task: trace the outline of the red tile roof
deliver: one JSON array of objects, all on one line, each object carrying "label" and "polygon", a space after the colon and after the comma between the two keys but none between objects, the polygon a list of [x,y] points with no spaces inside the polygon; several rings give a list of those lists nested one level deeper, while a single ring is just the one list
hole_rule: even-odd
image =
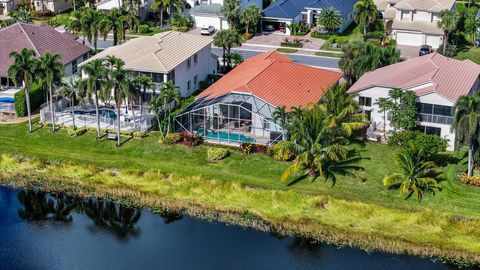
[{"label": "red tile roof", "polygon": [[219,80],[200,94],[196,99],[205,98],[209,99],[231,93],[241,93],[252,94],[276,107],[285,106],[288,111],[293,107],[304,106],[310,103],[315,103],[319,101],[330,87],[338,82],[342,76],[340,72],[306,66],[294,63],[291,59],[275,51],[263,54],[248,59]]},{"label": "red tile roof", "polygon": [[19,51],[25,48],[33,49],[37,55],[42,55],[49,52],[61,55],[63,64],[65,65],[71,62],[75,59],[92,50],[91,48],[77,41],[75,36],[69,33],[61,33],[55,30],[54,28],[47,25],[37,25],[21,23],[17,23],[13,25],[2,29],[0,29],[0,77],[7,77],[7,71],[13,60],[9,55],[11,51]]},{"label": "red tile roof", "polygon": [[469,60],[462,61],[448,58],[438,53],[433,53],[425,56],[415,58],[375,70],[364,75],[347,91],[351,93],[357,92],[377,86],[382,87],[407,89],[414,88],[417,95],[423,95],[435,92],[455,103],[459,96],[468,95],[477,81],[480,75],[480,66]]}]

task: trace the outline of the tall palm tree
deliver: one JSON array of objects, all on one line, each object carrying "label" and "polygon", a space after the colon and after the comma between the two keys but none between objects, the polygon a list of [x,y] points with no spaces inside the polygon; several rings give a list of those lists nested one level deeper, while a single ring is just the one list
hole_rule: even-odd
[{"label": "tall palm tree", "polygon": [[225,0],[221,10],[223,15],[227,21],[231,30],[238,30],[238,23],[240,15],[240,12],[241,0]]},{"label": "tall palm tree", "polygon": [[465,145],[468,145],[468,176],[472,176],[474,159],[474,154],[478,154],[478,151],[480,143],[480,95],[477,91],[473,96],[463,96],[458,99],[452,111],[454,121],[453,126],[455,130],[455,148]]},{"label": "tall palm tree", "polygon": [[123,60],[120,59],[113,56],[107,56],[105,62],[109,68],[110,72],[109,71],[108,77],[110,82],[113,87],[113,93],[115,100],[117,112],[117,118],[116,116],[117,126],[117,147],[121,147],[121,125],[120,117],[121,113],[121,107],[124,96],[123,86],[125,85],[126,72],[123,68],[125,64]]},{"label": "tall palm tree", "polygon": [[88,75],[87,84],[87,93],[90,98],[93,94],[95,97],[96,116],[97,122],[97,140],[100,140],[101,136],[100,124],[99,103],[99,95],[102,88],[105,83],[105,79],[107,71],[101,59],[95,59],[82,67],[83,72]]},{"label": "tall palm tree", "polygon": [[126,104],[130,103],[131,108],[130,111],[132,112],[132,116],[134,120],[134,129],[137,130],[136,120],[134,106],[134,101],[137,97],[141,96],[141,87],[140,82],[133,74],[129,73],[127,73],[121,86],[121,90],[126,98],[127,99]]},{"label": "tall palm tree", "polygon": [[244,10],[241,15],[241,17],[240,22],[245,25],[247,35],[251,33],[249,31],[250,27],[253,27],[253,31],[256,31],[256,27],[261,19],[262,17],[262,10],[256,6],[254,5],[248,5]]},{"label": "tall palm tree", "polygon": [[[159,95],[155,96],[152,100],[150,104],[150,111],[154,113],[158,122],[160,134],[162,138],[170,132],[171,124],[171,113],[172,105],[179,106],[181,103],[182,98],[178,87],[170,81],[162,84],[161,83]],[[163,122],[160,122],[162,118]]]},{"label": "tall palm tree", "polygon": [[382,113],[383,113],[383,132],[385,141],[387,140],[386,131],[387,112],[388,111],[392,108],[392,104],[388,98],[379,98],[375,104],[376,105],[379,107],[379,112]]},{"label": "tall palm tree", "polygon": [[[241,38],[237,31],[229,29],[230,30],[223,30],[217,33],[217,34],[214,38],[214,45],[218,47],[222,47],[223,66],[223,70],[225,73],[227,66],[227,59],[226,55],[231,53],[231,49],[232,47],[237,45],[241,45]],[[231,63],[229,61],[228,63],[228,67],[230,67]]]},{"label": "tall palm tree", "polygon": [[134,9],[125,4],[123,4],[120,9],[119,11],[121,15],[119,18],[123,25],[122,30],[122,42],[126,42],[126,34],[127,30],[134,31],[136,31],[140,22],[136,12]]},{"label": "tall palm tree", "polygon": [[100,32],[103,35],[104,41],[107,37],[111,30],[112,31],[113,37],[113,46],[119,45],[118,44],[118,40],[122,37],[124,28],[123,22],[120,19],[121,15],[118,9],[117,8],[113,8],[100,20],[99,25]]},{"label": "tall palm tree", "polygon": [[397,154],[397,161],[401,171],[400,173],[394,173],[384,178],[383,182],[385,187],[391,187],[400,183],[400,193],[406,195],[406,199],[410,198],[414,194],[418,201],[421,201],[425,192],[433,192],[440,187],[439,186],[436,178],[439,174],[435,170],[436,167],[434,163],[426,160],[426,154],[424,149],[416,146],[415,144],[411,143]]},{"label": "tall palm tree", "polygon": [[93,44],[94,48],[94,51],[97,52],[97,43],[99,35],[101,30],[100,25],[100,23],[103,19],[103,14],[101,11],[92,9],[87,9],[83,14],[81,18],[81,22],[84,39],[87,38],[89,42]]},{"label": "tall palm tree", "polygon": [[62,78],[62,84],[57,90],[59,95],[65,96],[70,98],[71,112],[73,128],[75,131],[76,127],[75,114],[74,110],[75,106],[77,100],[81,99],[86,95],[84,90],[83,83],[80,77],[76,75],[73,75]]},{"label": "tall palm tree", "polygon": [[443,51],[444,56],[446,54],[446,50],[449,43],[449,36],[452,32],[456,30],[460,18],[459,17],[457,13],[457,12],[449,10],[444,10],[440,12],[440,20],[437,22],[439,27],[443,29],[444,34]]},{"label": "tall palm tree", "polygon": [[71,12],[69,16],[68,21],[65,27],[66,27],[67,31],[71,31],[74,35],[76,32],[80,32],[82,29],[82,25],[81,21],[83,14],[80,10],[76,10],[76,11]]},{"label": "tall palm tree", "polygon": [[325,29],[330,33],[331,33],[340,27],[342,22],[342,18],[339,11],[332,7],[327,7],[329,8],[322,9],[319,14],[317,18],[317,24],[321,26]]},{"label": "tall palm tree", "polygon": [[34,57],[36,53],[32,50],[25,48],[20,51],[21,52],[12,51],[9,56],[15,60],[8,69],[8,75],[16,85],[22,85],[24,89],[28,118],[29,128],[29,132],[32,133],[32,122],[31,115],[30,96],[29,94],[31,85],[35,73],[38,66],[38,60]]},{"label": "tall palm tree", "polygon": [[55,110],[53,104],[53,85],[58,84],[63,76],[64,71],[64,67],[59,54],[51,54],[49,51],[39,58],[39,61],[41,68],[45,74],[45,81],[47,85],[48,89],[49,97],[50,111],[52,127],[52,132],[56,132],[55,119]]},{"label": "tall palm tree", "polygon": [[141,94],[139,95],[140,99],[139,98],[140,106],[140,121],[141,125],[143,123],[144,111],[144,104],[147,90],[151,90],[155,91],[155,85],[151,77],[145,75],[141,75],[136,78],[141,88]]},{"label": "tall palm tree", "polygon": [[367,28],[371,23],[375,21],[378,12],[375,3],[371,0],[363,0],[358,2],[357,2],[354,7],[355,14],[354,15],[354,19],[357,24],[363,23],[363,28],[364,36],[367,32]]},{"label": "tall palm tree", "polygon": [[154,1],[152,4],[152,9],[154,9],[159,10],[160,14],[160,24],[163,29],[164,17],[165,7],[168,7],[170,3],[170,0],[154,0]]}]

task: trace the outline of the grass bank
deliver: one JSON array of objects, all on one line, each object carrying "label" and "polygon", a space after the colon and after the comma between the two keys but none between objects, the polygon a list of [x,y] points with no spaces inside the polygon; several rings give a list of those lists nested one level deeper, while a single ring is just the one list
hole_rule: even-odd
[{"label": "grass bank", "polygon": [[66,163],[53,163],[12,157],[4,154],[0,158],[0,180],[5,185],[16,187],[39,187],[47,191],[72,193],[81,196],[92,196],[114,200],[136,206],[148,207],[153,209],[166,208],[185,211],[192,215],[209,216],[205,213],[216,213],[227,216],[228,221],[239,224],[282,233],[293,233],[336,244],[362,247],[368,250],[373,249],[396,253],[407,253],[417,255],[439,257],[464,262],[480,262],[480,220],[459,219],[455,216],[432,210],[419,211],[397,210],[372,204],[342,200],[322,195],[311,195],[290,191],[282,191],[248,187],[235,182],[218,180],[208,180],[201,177],[180,177],[164,174],[155,170],[137,172],[106,169],[100,169],[92,165],[82,166]]}]

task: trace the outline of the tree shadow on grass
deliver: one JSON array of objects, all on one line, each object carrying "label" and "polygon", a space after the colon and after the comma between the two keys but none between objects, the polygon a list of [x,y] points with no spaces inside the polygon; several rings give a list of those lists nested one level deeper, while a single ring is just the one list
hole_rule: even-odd
[{"label": "tree shadow on grass", "polygon": [[296,176],[293,180],[288,183],[287,184],[288,187],[292,186],[308,178],[308,175],[305,174],[305,175]]},{"label": "tree shadow on grass", "polygon": [[464,158],[460,158],[455,156],[450,153],[438,153],[431,156],[430,159],[432,161],[439,167],[445,167],[449,165],[450,164],[457,164]]},{"label": "tree shadow on grass", "polygon": [[120,146],[118,147],[122,147],[124,144],[133,139],[133,136],[131,136],[121,142]]}]

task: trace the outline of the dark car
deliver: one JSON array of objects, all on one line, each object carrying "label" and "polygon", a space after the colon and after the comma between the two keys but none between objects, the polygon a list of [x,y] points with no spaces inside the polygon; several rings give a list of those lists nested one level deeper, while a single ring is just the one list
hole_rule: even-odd
[{"label": "dark car", "polygon": [[422,45],[420,48],[419,52],[419,56],[421,56],[429,54],[433,52],[433,50],[431,46],[429,45]]}]

